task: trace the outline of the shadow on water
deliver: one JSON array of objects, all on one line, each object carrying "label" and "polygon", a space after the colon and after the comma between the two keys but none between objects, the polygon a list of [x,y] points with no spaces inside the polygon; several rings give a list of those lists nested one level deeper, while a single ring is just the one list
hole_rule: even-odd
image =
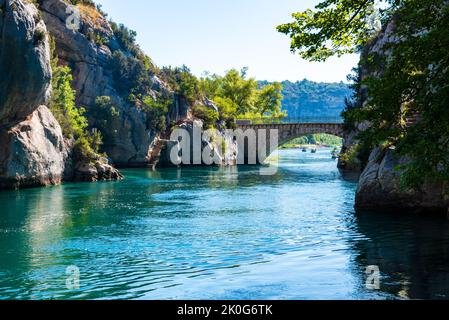
[{"label": "shadow on water", "polygon": [[[355,257],[354,262],[356,270],[364,270],[367,266],[374,265],[379,267],[381,274],[380,291],[399,298],[414,299],[447,299],[449,295],[449,223],[445,217],[433,216],[374,213],[360,213],[355,215],[353,229],[363,235],[366,239],[353,242],[352,247]],[[367,275],[361,274],[363,279]]]}]

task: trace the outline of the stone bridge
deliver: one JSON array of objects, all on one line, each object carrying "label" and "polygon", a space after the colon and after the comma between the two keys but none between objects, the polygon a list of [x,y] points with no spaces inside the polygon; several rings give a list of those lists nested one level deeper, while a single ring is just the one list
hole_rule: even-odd
[{"label": "stone bridge", "polygon": [[[255,132],[257,137],[257,162],[261,163],[265,161],[268,156],[273,152],[273,146],[269,147],[271,138],[270,138],[272,130],[277,130],[278,140],[278,144],[274,148],[275,149],[292,140],[299,137],[312,134],[331,134],[343,138],[343,124],[339,120],[332,119],[332,121],[328,120],[327,122],[300,121],[294,121],[274,123],[266,123],[254,124],[249,120],[239,120],[237,123],[237,129],[241,129],[244,133],[248,130]],[[248,155],[249,151],[247,146],[245,144],[245,163],[248,163]],[[263,147],[265,152],[259,150],[261,147],[260,141],[264,141],[263,137],[266,137],[266,143]],[[266,152],[266,157],[260,155]],[[265,134],[261,139],[260,134]]]}]

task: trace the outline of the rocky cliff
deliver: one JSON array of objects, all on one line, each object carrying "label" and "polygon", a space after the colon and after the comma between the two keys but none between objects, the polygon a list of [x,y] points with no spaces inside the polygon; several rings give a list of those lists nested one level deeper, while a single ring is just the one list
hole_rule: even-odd
[{"label": "rocky cliff", "polygon": [[[448,212],[449,204],[449,185],[443,182],[439,183],[428,181],[416,188],[406,188],[401,183],[401,172],[398,168],[402,165],[408,163],[409,159],[399,156],[393,147],[378,147],[373,150],[361,150],[357,136],[372,125],[368,122],[354,124],[352,128],[346,130],[345,144],[343,148],[343,155],[339,163],[340,168],[361,172],[358,189],[357,188],[355,208],[360,211],[367,210],[385,210],[397,212],[420,212],[424,213],[437,212]],[[397,40],[395,32],[395,22],[394,17],[373,40],[366,45],[362,53],[358,76],[360,81],[369,76],[378,75],[383,72],[382,68],[370,69],[366,64],[366,59],[374,53],[388,57],[390,53],[387,44]],[[367,86],[362,85],[356,94],[355,108],[364,108],[369,101]]]},{"label": "rocky cliff", "polygon": [[[186,97],[171,89],[169,85],[160,78],[157,67],[153,67],[151,61],[130,38],[133,34],[124,27],[106,20],[106,15],[88,1],[52,0],[29,1],[25,0],[0,0],[0,107],[0,188],[36,186],[60,183],[64,181],[91,181],[120,179],[122,175],[109,164],[121,167],[151,167],[158,163],[161,153],[167,153],[167,139],[173,127],[195,121],[190,111],[192,106]],[[98,155],[91,159],[81,158],[73,153],[75,140],[66,138],[60,125],[47,107],[52,94],[52,55],[57,56],[58,66],[69,66],[73,79],[71,85],[76,95],[76,106],[85,108],[89,130],[99,130],[103,136],[102,150],[107,158]],[[147,106],[149,99],[164,110],[167,103],[167,109],[164,114],[156,113]],[[156,124],[163,118],[167,131]],[[54,53],[49,51],[54,42]]]},{"label": "rocky cliff", "polygon": [[0,0],[0,7],[0,154],[0,187],[11,187],[56,184],[62,182],[69,151],[63,137],[60,126],[45,105],[48,101],[51,92],[50,81],[51,77],[50,58],[50,51],[46,35],[47,31],[44,23],[39,17],[39,13],[35,6],[22,1],[14,1]]},{"label": "rocky cliff", "polygon": [[[102,127],[101,123],[104,119],[104,114],[98,115],[97,97],[108,97],[109,104],[114,107],[117,115],[108,118],[108,127],[102,131],[107,138],[102,149],[116,165],[122,167],[143,167],[152,165],[155,161],[154,156],[155,150],[158,146],[159,137],[162,133],[150,125],[152,115],[146,112],[129,101],[129,93],[122,93],[113,74],[114,62],[114,53],[122,52],[127,56],[145,56],[136,46],[133,53],[118,39],[111,26],[102,13],[87,6],[73,6],[62,0],[47,0],[41,2],[40,9],[46,25],[56,44],[56,51],[61,63],[70,66],[74,77],[73,86],[77,93],[77,104],[85,107],[88,111],[89,123],[91,127]],[[149,80],[149,89],[146,93],[154,98],[163,96],[171,100],[166,118],[166,124],[172,124],[189,118],[189,110],[191,106],[185,97],[172,91],[166,83],[159,78],[157,74],[151,73]],[[75,30],[67,24],[74,12],[79,12],[79,24]]]},{"label": "rocky cliff", "polygon": [[47,28],[34,4],[24,1],[0,0],[0,162],[0,188],[12,188],[58,184],[64,180],[73,180],[83,176],[83,180],[91,181],[105,179],[117,179],[121,177],[119,173],[105,162],[100,160],[92,162],[95,168],[100,168],[83,175],[86,163],[78,163],[72,157],[72,142],[63,136],[60,125],[46,106],[51,94],[51,77],[50,52]]},{"label": "rocky cliff", "polygon": [[[98,121],[102,120],[95,116],[96,102],[97,97],[109,97],[110,103],[117,110],[117,116],[108,122],[108,139],[105,143],[104,150],[116,165],[124,167],[135,166],[143,166],[151,162],[151,154],[158,132],[147,125],[149,118],[147,114],[127,101],[128,97],[119,91],[113,77],[111,65],[113,61],[113,52],[120,49],[129,54],[120,44],[107,20],[100,12],[93,12],[85,7],[74,7],[61,0],[48,0],[41,2],[40,9],[46,25],[50,33],[55,38],[57,55],[62,63],[71,67],[74,77],[73,86],[77,93],[77,104],[85,107],[90,115],[89,122],[92,127],[99,127]],[[159,92],[172,96],[171,117],[175,121],[187,115],[188,106],[182,98],[174,95],[158,77],[153,75],[151,81],[154,96]],[[79,12],[80,16],[78,29],[73,29],[67,24],[74,12]],[[104,39],[103,43],[90,39],[93,33],[100,39]]]}]

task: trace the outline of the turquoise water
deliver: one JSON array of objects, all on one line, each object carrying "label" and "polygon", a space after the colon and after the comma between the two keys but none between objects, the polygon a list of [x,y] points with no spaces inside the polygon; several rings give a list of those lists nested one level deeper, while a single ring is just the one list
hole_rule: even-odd
[{"label": "turquoise water", "polygon": [[[281,150],[279,170],[275,176],[260,176],[258,167],[220,168],[205,167],[157,170],[124,170],[125,181],[87,184],[69,184],[48,188],[0,192],[0,299],[379,299],[402,298],[447,298],[449,291],[449,223],[442,218],[379,214],[354,214],[353,205],[356,181],[342,177],[330,155],[331,149],[322,149],[317,154],[303,153],[299,150]],[[380,289],[366,287],[366,266],[375,265],[380,269]],[[79,271],[79,288],[66,288],[66,269],[75,265]]]}]

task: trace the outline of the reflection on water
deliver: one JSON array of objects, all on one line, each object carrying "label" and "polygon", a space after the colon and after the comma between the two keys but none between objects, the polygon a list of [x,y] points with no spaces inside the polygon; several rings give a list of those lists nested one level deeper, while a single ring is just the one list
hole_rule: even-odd
[{"label": "reflection on water", "polygon": [[353,250],[357,253],[356,260],[356,266],[371,265],[378,265],[382,273],[381,290],[388,292],[397,297],[417,299],[447,299],[449,295],[449,224],[444,217],[429,217],[417,216],[405,217],[401,215],[393,217],[387,214],[364,213],[357,216],[354,226],[358,232],[366,236],[368,240],[354,242]]},{"label": "reflection on water", "polygon": [[[314,155],[296,150],[282,150],[279,170],[275,176],[260,176],[258,167],[162,169],[156,172],[144,170],[125,170],[126,180],[119,182],[87,184],[75,184],[39,189],[0,192],[0,298],[31,299],[111,299],[115,298],[148,299],[180,298],[197,299],[376,299],[403,298],[447,298],[449,283],[449,223],[445,220],[433,217],[397,216],[378,214],[355,214],[352,209],[356,182],[342,177],[330,155],[331,150],[321,150]],[[382,273],[380,290],[367,290],[365,268],[370,265],[377,265]],[[80,289],[71,290],[66,289],[66,267],[75,265],[80,269]]]}]

